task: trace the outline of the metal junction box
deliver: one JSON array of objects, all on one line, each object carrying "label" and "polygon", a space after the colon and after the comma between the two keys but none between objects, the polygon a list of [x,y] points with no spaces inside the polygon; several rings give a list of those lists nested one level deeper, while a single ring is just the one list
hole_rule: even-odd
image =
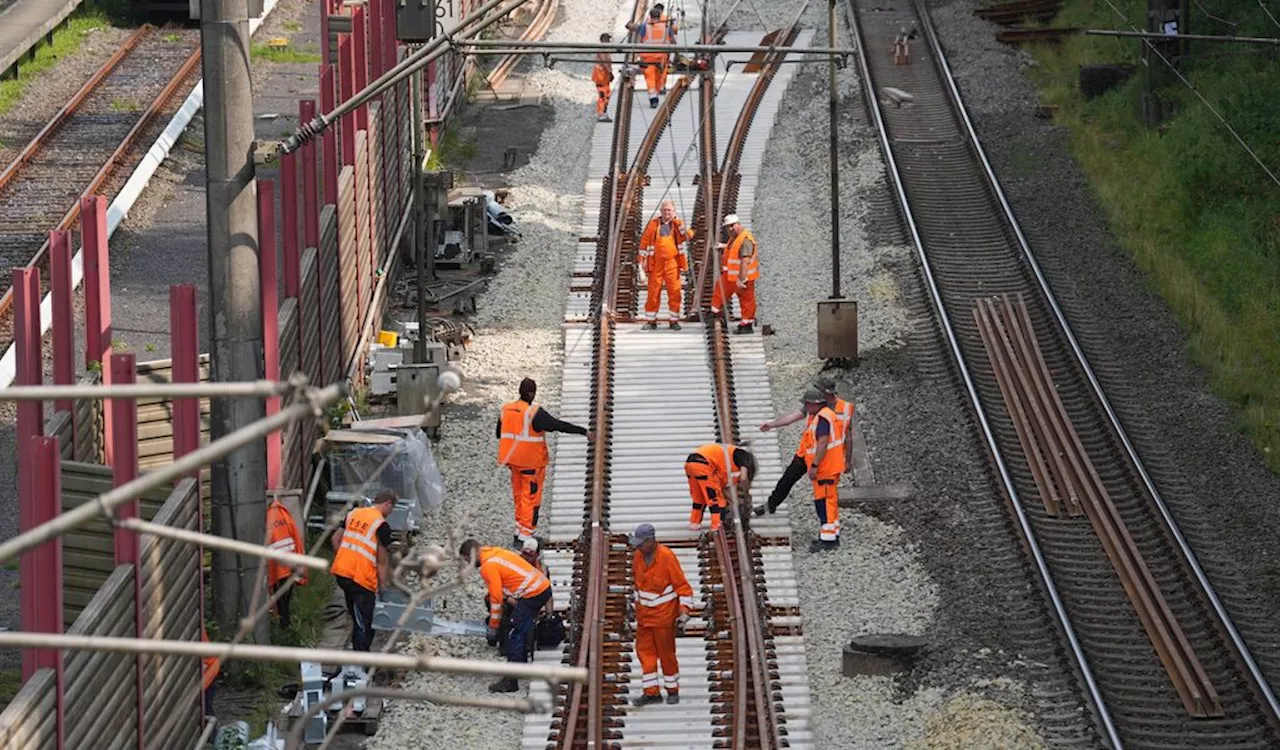
[{"label": "metal junction box", "polygon": [[857,303],[853,300],[841,298],[819,301],[817,311],[818,357],[823,360],[838,359],[856,360],[858,356],[857,321]]}]

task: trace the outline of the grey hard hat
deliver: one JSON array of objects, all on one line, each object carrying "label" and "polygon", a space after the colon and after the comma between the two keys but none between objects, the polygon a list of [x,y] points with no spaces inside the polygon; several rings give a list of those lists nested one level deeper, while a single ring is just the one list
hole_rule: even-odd
[{"label": "grey hard hat", "polygon": [[818,388],[810,386],[804,393],[801,401],[806,404],[824,404],[828,401],[826,394]]},{"label": "grey hard hat", "polygon": [[814,386],[825,393],[831,394],[835,394],[836,390],[836,382],[829,376],[823,375],[816,378],[814,382]]},{"label": "grey hard hat", "polygon": [[631,546],[637,547],[646,540],[656,538],[656,530],[652,524],[645,523],[637,526],[630,538],[629,542]]}]

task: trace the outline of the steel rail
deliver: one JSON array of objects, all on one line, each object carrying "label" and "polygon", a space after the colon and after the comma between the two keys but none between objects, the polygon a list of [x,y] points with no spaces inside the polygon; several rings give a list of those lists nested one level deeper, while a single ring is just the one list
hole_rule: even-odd
[{"label": "steel rail", "polygon": [[[125,156],[134,146],[137,140],[172,97],[183,81],[191,75],[200,60],[200,51],[198,46],[155,98],[82,192],[85,196],[98,191],[113,173]],[[80,202],[76,200],[54,229],[58,231],[65,231],[73,227],[80,215]],[[0,319],[10,314],[13,302],[13,287],[8,287],[0,298]],[[46,240],[27,264],[26,268],[38,267],[44,263],[51,244]]]},{"label": "steel rail", "polygon": [[[520,35],[520,41],[538,41],[547,33],[555,17],[558,6],[558,0],[541,0],[529,24]],[[502,85],[518,63],[520,58],[517,54],[508,53],[498,63],[490,73],[486,74],[487,83],[490,88],[495,90]]]},{"label": "steel rail", "polygon": [[1280,721],[1280,702],[1203,570],[1195,553],[1187,542],[1123,426],[1058,303],[997,178],[969,116],[926,9],[916,0],[915,6],[923,21],[922,29],[941,71],[945,87],[962,124],[969,143],[979,162],[991,188],[1045,299],[1090,387],[1092,393],[1104,410],[1110,427],[1124,448],[1125,454],[1156,506],[1168,532],[1228,636],[1230,642],[1247,669],[1273,716]]},{"label": "steel rail", "polygon": [[48,139],[67,119],[70,115],[77,111],[83,102],[108,76],[155,28],[149,24],[145,24],[132,34],[110,58],[101,66],[44,126],[4,170],[0,175],[0,191],[4,190],[34,156],[45,144]]}]

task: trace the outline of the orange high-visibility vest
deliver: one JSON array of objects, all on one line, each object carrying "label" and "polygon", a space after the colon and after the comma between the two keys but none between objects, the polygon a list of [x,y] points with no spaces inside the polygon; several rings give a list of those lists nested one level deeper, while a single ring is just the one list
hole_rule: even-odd
[{"label": "orange high-visibility vest", "polygon": [[[649,20],[644,25],[644,30],[641,40],[642,44],[667,44],[672,42],[667,23],[661,20],[657,21]],[[650,52],[640,55],[641,62],[650,63],[665,63],[668,59],[668,53],[654,53]]]},{"label": "orange high-visibility vest", "polygon": [[692,232],[686,232],[681,221],[677,218],[672,220],[669,230],[665,235],[662,231],[662,223],[660,217],[654,217],[648,224],[642,234],[638,259],[647,273],[652,273],[655,267],[660,268],[667,261],[675,259],[681,271],[687,270],[687,260],[678,247],[694,237]]},{"label": "orange high-visibility vest", "polygon": [[593,82],[598,86],[607,86],[613,81],[612,64],[612,60],[609,52],[599,52],[596,56],[596,63],[593,69],[592,76]]},{"label": "orange high-visibility vest", "polygon": [[743,469],[734,463],[732,455],[737,446],[730,444],[711,443],[700,446],[693,452],[707,459],[715,479],[722,491],[727,485],[731,478],[736,479],[741,476]]},{"label": "orange high-visibility vest", "polygon": [[823,407],[819,412],[809,417],[806,428],[801,440],[801,449],[807,466],[812,469],[817,447],[816,427],[820,417],[826,419],[830,427],[829,439],[826,452],[821,462],[817,467],[818,475],[822,477],[837,476],[845,470],[844,452],[843,448],[845,437],[845,424],[830,407]]},{"label": "orange high-visibility vest", "polygon": [[722,271],[736,282],[741,270],[741,264],[740,253],[742,245],[749,240],[755,251],[748,259],[744,277],[746,281],[753,281],[759,278],[758,259],[758,245],[750,232],[744,229],[728,245],[722,259]]},{"label": "orange high-visibility vest", "polygon": [[834,405],[830,407],[834,412],[839,420],[843,422],[844,433],[847,437],[854,415],[854,406],[852,402],[845,401],[837,396]]},{"label": "orange high-visibility vest", "polygon": [[378,576],[377,561],[378,547],[377,530],[386,521],[380,511],[374,507],[354,509],[348,513],[339,548],[334,558],[330,571],[333,575],[347,577],[367,590],[378,591]]},{"label": "orange high-visibility vest", "polygon": [[[273,500],[267,511],[267,520],[268,546],[276,551],[300,554],[304,553],[302,537],[288,509],[279,500]],[[270,586],[289,577],[292,573],[292,568],[280,562],[268,561],[267,568],[268,582]],[[305,572],[300,575],[300,584],[308,583]]]},{"label": "orange high-visibility vest", "polygon": [[679,614],[688,614],[693,606],[693,591],[675,554],[666,546],[658,544],[655,551],[652,564],[646,563],[643,553],[637,549],[633,555],[634,600],[638,627],[652,627],[671,628]]},{"label": "orange high-visibility vest", "polygon": [[549,456],[545,439],[545,433],[533,429],[532,422],[540,406],[519,400],[505,404],[502,409],[498,458],[498,464],[527,468],[540,468],[549,465]]},{"label": "orange high-visibility vest", "polygon": [[480,573],[487,586],[490,611],[489,627],[497,627],[500,623],[502,606],[506,598],[520,599],[533,597],[547,590],[551,583],[539,568],[532,565],[519,554],[499,547],[482,547],[480,551]]}]

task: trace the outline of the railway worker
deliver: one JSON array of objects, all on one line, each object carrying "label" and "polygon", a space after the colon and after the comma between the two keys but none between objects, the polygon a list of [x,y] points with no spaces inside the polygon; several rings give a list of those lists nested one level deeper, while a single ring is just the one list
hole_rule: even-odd
[{"label": "railway worker", "polygon": [[[614,79],[611,53],[606,50],[599,50],[596,55],[596,60],[592,74],[592,79],[596,86],[597,91],[596,114],[599,122],[612,122],[607,112],[611,94],[611,84]],[[611,42],[611,34],[605,33],[600,35],[600,42],[606,44]]]},{"label": "railway worker", "polygon": [[[638,56],[643,66],[651,108],[657,108],[660,95],[666,93],[666,80],[670,59],[670,53],[660,52],[644,52]],[[655,7],[650,10],[648,19],[641,28],[639,41],[643,44],[652,44],[675,45],[675,37],[671,24],[662,18],[662,11]]]},{"label": "railway worker", "polygon": [[373,614],[378,592],[389,583],[389,552],[392,539],[390,526],[385,520],[392,512],[398,499],[396,493],[390,490],[382,490],[374,499],[373,506],[353,509],[347,514],[343,527],[334,532],[331,541],[336,551],[330,570],[344,594],[348,613],[352,620],[352,651],[369,651],[374,637]]},{"label": "railway worker", "polygon": [[[852,470],[852,441],[848,439],[853,428],[854,404],[837,396],[835,380],[828,376],[820,376],[814,382],[814,386],[828,396],[827,404],[843,423],[845,437],[845,454],[846,474]],[[807,473],[807,467],[803,453],[799,449],[779,479],[765,504],[755,506],[754,513],[758,516],[763,515],[766,511],[771,514],[786,500],[795,484]],[[805,418],[805,412],[803,408],[760,425],[759,429],[765,432],[792,424]]]},{"label": "railway worker", "polygon": [[[489,610],[488,627],[490,642],[495,644],[504,601],[512,605],[512,621],[506,644],[507,662],[524,662],[528,661],[529,643],[536,617],[550,599],[551,587],[548,577],[519,554],[503,548],[484,546],[474,539],[467,539],[460,547],[460,556],[475,565],[486,585]],[[489,692],[514,692],[519,688],[515,677],[505,677],[489,685]]]},{"label": "railway worker", "polygon": [[545,440],[545,433],[552,432],[586,435],[589,441],[592,437],[587,429],[559,420],[533,401],[537,388],[534,380],[525,377],[519,387],[519,399],[503,405],[495,432],[499,442],[497,463],[508,467],[511,474],[516,530],[513,545],[517,548],[534,535],[537,525],[549,455]]},{"label": "railway worker", "polygon": [[808,476],[812,483],[815,509],[820,525],[819,539],[811,541],[810,551],[814,552],[838,548],[840,531],[837,488],[838,478],[845,468],[845,424],[828,405],[828,395],[815,387],[808,388],[803,397],[804,406],[808,419],[800,444],[800,451],[804,455]]},{"label": "railway worker", "polygon": [[[288,508],[277,498],[273,498],[267,510],[267,520],[268,546],[272,549],[281,552],[304,554],[305,550],[302,536]],[[294,573],[294,569],[282,563],[268,560],[267,565],[268,584],[274,594],[280,588],[288,585],[288,580]],[[275,607],[281,626],[285,628],[291,627],[291,602],[293,587],[289,586],[276,602]],[[305,585],[307,581],[306,572],[299,569],[297,585]]]},{"label": "railway worker", "polygon": [[690,531],[700,531],[703,516],[706,509],[711,508],[710,528],[714,531],[721,526],[722,518],[728,514],[728,495],[730,482],[735,486],[741,503],[746,498],[757,469],[756,459],[750,452],[733,444],[711,443],[700,446],[688,455],[684,466],[692,504],[689,523]]},{"label": "railway worker", "polygon": [[756,310],[755,282],[759,277],[757,243],[753,235],[741,225],[739,218],[736,214],[728,214],[722,222],[728,233],[727,246],[722,246],[721,275],[714,286],[711,305],[712,315],[720,314],[722,308],[727,309],[730,297],[737,295],[741,310],[741,320],[735,330],[736,334],[749,334],[753,332]]},{"label": "railway worker", "polygon": [[670,330],[680,330],[679,320],[682,304],[681,277],[688,269],[688,260],[681,247],[693,237],[693,232],[686,230],[681,220],[676,217],[674,200],[666,199],[661,203],[658,216],[650,220],[641,237],[638,260],[647,282],[648,293],[645,305],[645,329],[657,329],[656,321],[662,290],[665,286],[669,311],[668,323]]},{"label": "railway worker", "polygon": [[676,636],[683,633],[693,605],[693,591],[675,554],[667,547],[658,543],[654,527],[648,523],[637,526],[629,541],[634,550],[633,557],[634,600],[636,615],[635,641],[637,656],[641,664],[643,693],[632,701],[635,707],[661,702],[659,669],[662,675],[661,685],[666,689],[666,704],[679,703],[679,668],[676,653]]},{"label": "railway worker", "polygon": [[[521,556],[531,565],[537,568],[545,576],[550,579],[550,571],[542,557],[542,553],[545,543],[542,539],[534,537],[524,541],[520,552]],[[543,608],[542,612],[551,612],[554,607],[553,594],[547,601]]]},{"label": "railway worker", "polygon": [[[207,718],[215,715],[213,705],[215,691],[214,684],[220,672],[220,658],[213,656],[204,656],[202,660],[202,689],[204,713]],[[202,623],[202,642],[208,643],[210,641]]]}]

